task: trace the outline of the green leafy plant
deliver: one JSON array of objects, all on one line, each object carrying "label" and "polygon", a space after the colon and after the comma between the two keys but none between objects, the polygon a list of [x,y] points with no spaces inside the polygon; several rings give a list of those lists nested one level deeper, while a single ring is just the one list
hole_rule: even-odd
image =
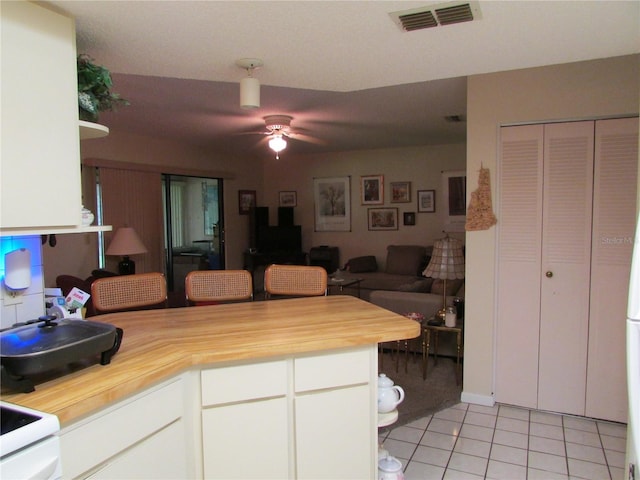
[{"label": "green leafy plant", "polygon": [[98,120],[99,112],[106,111],[115,110],[118,105],[129,105],[128,101],[120,97],[119,94],[111,92],[112,82],[110,72],[104,67],[95,64],[93,59],[86,54],[79,54],[77,58],[78,93],[79,111],[80,119],[93,122]]}]

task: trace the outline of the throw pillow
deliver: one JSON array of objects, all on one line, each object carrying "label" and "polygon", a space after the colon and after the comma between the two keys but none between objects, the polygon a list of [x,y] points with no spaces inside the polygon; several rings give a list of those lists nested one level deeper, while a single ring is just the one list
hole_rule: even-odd
[{"label": "throw pillow", "polygon": [[375,256],[362,256],[353,258],[348,261],[346,266],[347,270],[353,273],[376,272],[378,268]]},{"label": "throw pillow", "polygon": [[[456,294],[462,285],[464,279],[456,279],[452,280],[447,280],[446,285],[446,296],[452,296]],[[431,287],[431,293],[443,295],[444,280],[440,279],[434,279],[433,283]]]},{"label": "throw pillow", "polygon": [[424,260],[426,253],[426,248],[421,246],[407,245],[388,245],[387,250],[386,273],[393,274],[416,276],[416,272]]},{"label": "throw pillow", "polygon": [[404,284],[399,286],[396,290],[401,291],[412,292],[425,293],[429,293],[432,287],[433,279],[431,278],[425,278],[421,280],[416,280],[415,282]]}]

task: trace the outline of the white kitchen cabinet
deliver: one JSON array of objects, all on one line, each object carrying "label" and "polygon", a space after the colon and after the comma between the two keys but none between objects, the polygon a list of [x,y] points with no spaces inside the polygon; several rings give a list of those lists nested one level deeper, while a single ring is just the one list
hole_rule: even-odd
[{"label": "white kitchen cabinet", "polygon": [[210,369],[202,371],[202,429],[204,478],[233,479],[261,478],[268,479],[283,479],[289,477],[289,439],[287,389],[287,361],[281,360],[273,362],[267,362]]},{"label": "white kitchen cabinet", "polygon": [[184,394],[186,387],[180,376],[160,386],[152,388],[129,400],[122,401],[84,420],[64,428],[60,433],[63,477],[67,479],[76,478],[99,478],[120,479],[143,478],[194,478],[195,454],[186,448],[190,443],[188,436],[190,421],[185,419]]},{"label": "white kitchen cabinet", "polygon": [[358,348],[242,365],[233,365],[203,370],[202,375],[202,421],[204,478],[300,478],[332,478],[367,479],[375,477],[377,451],[376,400],[377,352],[375,348]]},{"label": "white kitchen cabinet", "polygon": [[32,2],[2,2],[1,15],[2,75],[0,108],[1,112],[0,199],[0,230],[4,236],[26,228],[34,228],[37,233],[45,232],[46,227],[77,227],[81,221],[80,141],[78,124],[75,24],[72,19]]},{"label": "white kitchen cabinet", "polygon": [[624,422],[626,418],[624,343],[625,311],[635,214],[638,143],[638,118],[516,126],[501,128],[501,152],[499,181],[498,270],[496,352],[496,401],[503,403]]}]

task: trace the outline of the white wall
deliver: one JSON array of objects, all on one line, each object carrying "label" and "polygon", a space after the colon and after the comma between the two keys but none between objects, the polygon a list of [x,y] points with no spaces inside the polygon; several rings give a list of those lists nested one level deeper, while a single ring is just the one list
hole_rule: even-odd
[{"label": "white wall", "polygon": [[[491,170],[492,198],[496,199],[496,188],[498,148],[497,143],[500,126],[504,124],[593,118],[597,117],[639,114],[640,56],[635,55],[601,60],[475,76],[469,78],[467,96],[468,102],[467,159],[468,191],[473,190],[481,164]],[[492,402],[494,379],[494,335],[495,315],[494,306],[496,275],[496,226],[486,231],[468,232],[466,237],[467,255],[466,279],[464,388],[463,401]],[[500,223],[500,206],[494,201],[494,209]]]},{"label": "white wall", "polygon": [[[343,266],[349,258],[362,255],[376,255],[380,269],[385,267],[386,245],[397,244],[432,245],[434,240],[443,236],[444,212],[442,194],[442,170],[465,170],[465,144],[444,145],[343,152],[317,155],[297,156],[281,153],[279,161],[272,157],[264,161],[264,201],[261,205],[270,207],[270,224],[277,225],[278,191],[297,191],[297,206],[294,210],[294,222],[302,226],[303,248],[306,252],[313,246],[323,245],[338,246],[340,250],[340,261]],[[336,176],[351,176],[351,232],[314,232],[314,219],[313,177],[331,177]],[[368,231],[367,210],[372,207],[398,208],[400,228],[396,231]],[[360,205],[360,177],[365,175],[384,175],[384,205]],[[436,213],[416,213],[416,226],[403,226],[403,212],[417,212],[416,190],[436,190]],[[407,181],[411,182],[411,203],[390,203],[390,182]],[[464,233],[451,235],[464,239]]]}]

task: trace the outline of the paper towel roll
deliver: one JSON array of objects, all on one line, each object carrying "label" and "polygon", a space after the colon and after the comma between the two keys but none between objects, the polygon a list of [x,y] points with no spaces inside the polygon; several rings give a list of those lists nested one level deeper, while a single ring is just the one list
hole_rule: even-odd
[{"label": "paper towel roll", "polygon": [[28,288],[31,283],[31,266],[30,251],[24,248],[22,248],[5,254],[5,283],[6,287],[12,290],[22,290]]}]

